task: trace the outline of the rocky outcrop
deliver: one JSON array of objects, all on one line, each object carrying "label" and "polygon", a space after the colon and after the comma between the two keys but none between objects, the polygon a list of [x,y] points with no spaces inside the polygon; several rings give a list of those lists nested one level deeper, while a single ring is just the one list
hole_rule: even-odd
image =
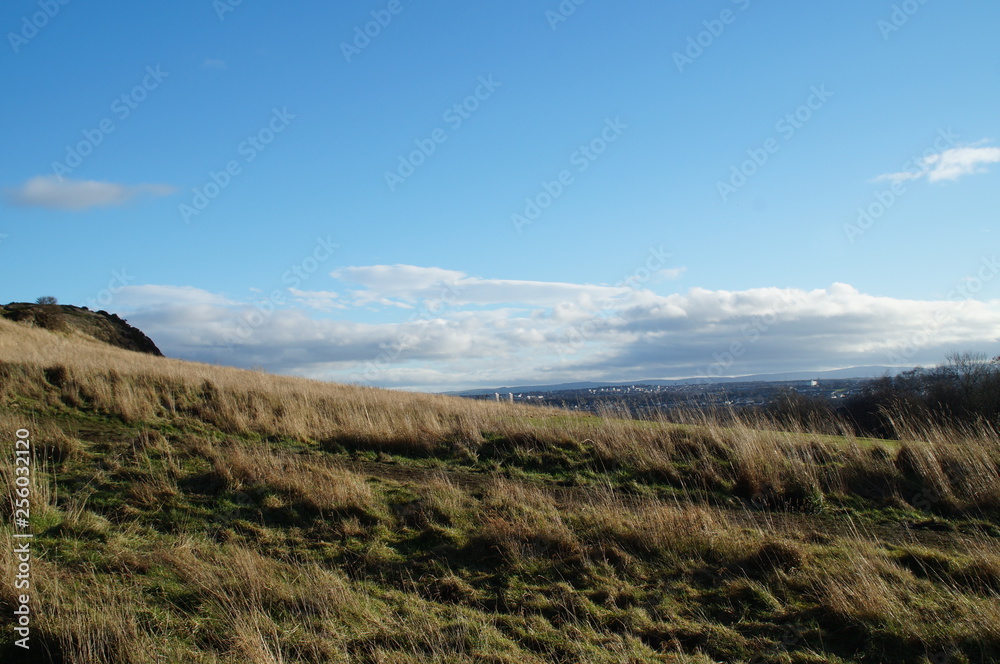
[{"label": "rocky outcrop", "polygon": [[0,317],[26,325],[31,325],[57,332],[75,330],[111,345],[138,352],[161,356],[162,354],[153,341],[140,330],[130,325],[117,315],[102,310],[94,312],[85,307],[78,307],[70,305],[19,303],[11,303],[0,307]]}]

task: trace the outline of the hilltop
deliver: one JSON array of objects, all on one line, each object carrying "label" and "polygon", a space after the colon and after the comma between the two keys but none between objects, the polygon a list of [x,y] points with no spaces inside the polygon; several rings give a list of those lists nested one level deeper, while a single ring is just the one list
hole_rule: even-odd
[{"label": "hilltop", "polygon": [[6,305],[0,305],[0,317],[11,321],[52,331],[68,333],[74,331],[110,345],[129,350],[161,356],[162,354],[153,341],[140,330],[130,325],[116,314],[100,311],[94,312],[85,307],[78,307],[70,305],[22,303],[10,303]]},{"label": "hilltop", "polygon": [[[913,426],[901,441],[874,440],[807,430],[777,431],[755,422],[677,424],[325,383],[175,360],[95,341],[97,337],[0,320],[0,425],[6,432],[29,429],[35,454],[31,469],[31,660],[13,644],[16,562],[11,555],[0,556],[0,660],[81,663],[121,662],[438,664],[649,663],[993,662],[1000,659],[1000,442],[995,431]],[[11,497],[17,476],[9,450],[0,464],[2,493]],[[0,525],[0,550],[13,551],[15,529],[7,517]]]}]

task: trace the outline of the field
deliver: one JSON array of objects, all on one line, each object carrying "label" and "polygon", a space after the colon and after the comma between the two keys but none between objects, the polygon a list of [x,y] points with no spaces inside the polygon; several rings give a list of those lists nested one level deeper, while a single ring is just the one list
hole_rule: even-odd
[{"label": "field", "polygon": [[[618,413],[597,417],[522,406],[328,384],[174,360],[117,349],[72,331],[59,334],[0,320],[0,408],[2,495],[11,497],[0,532],[0,660],[82,663],[307,662],[380,663],[881,662],[948,663],[1000,661],[1000,443],[997,432],[910,423],[901,441],[864,440],[808,431],[774,432],[758,422],[638,422]],[[14,645],[17,561],[14,556],[14,431],[30,429],[34,453],[31,480],[31,650]]]}]

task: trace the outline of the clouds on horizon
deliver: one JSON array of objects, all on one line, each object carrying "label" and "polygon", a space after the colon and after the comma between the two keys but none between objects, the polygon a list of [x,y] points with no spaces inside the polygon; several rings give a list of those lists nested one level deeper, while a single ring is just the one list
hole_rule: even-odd
[{"label": "clouds on horizon", "polygon": [[[126,286],[113,304],[172,357],[247,367],[260,366],[275,372],[328,380],[427,390],[583,380],[611,381],[828,369],[870,364],[930,364],[957,350],[983,350],[994,354],[1000,335],[1000,302],[982,302],[955,292],[938,301],[905,300],[867,295],[844,283],[817,290],[766,288],[733,291],[698,289],[663,296],[648,289],[577,284],[483,279],[448,270],[410,266],[374,266],[344,269],[336,274],[366,288],[349,296],[357,308],[353,314],[336,291],[295,291],[282,306],[250,299],[236,300],[192,287]],[[357,314],[381,300],[410,306],[390,322],[362,322]],[[441,284],[463,285],[451,302],[437,300]],[[316,317],[310,310],[335,312],[333,317]],[[413,277],[408,287],[398,278]]]},{"label": "clouds on horizon", "polygon": [[626,286],[611,286],[471,277],[462,272],[432,267],[422,267],[410,265],[378,265],[372,266],[341,268],[330,275],[337,279],[363,287],[352,291],[353,305],[360,306],[375,303],[411,309],[420,302],[437,303],[439,307],[450,306],[490,306],[513,304],[530,306],[553,307],[563,303],[580,303],[609,302],[622,298],[632,290]]},{"label": "clouds on horizon", "polygon": [[35,176],[18,187],[4,189],[4,196],[9,204],[24,207],[37,207],[62,210],[79,211],[92,208],[118,206],[140,196],[165,196],[175,193],[176,188],[163,184],[149,184],[127,185],[118,183],[71,179],[54,176]]},{"label": "clouds on horizon", "polygon": [[687,268],[664,268],[660,256],[652,252],[657,261],[652,270],[646,269],[639,280],[639,272],[615,285],[602,285],[503,279],[490,279],[470,276],[462,272],[434,267],[424,267],[409,265],[382,265],[341,268],[331,273],[331,277],[362,288],[350,290],[350,296],[337,301],[341,308],[379,305],[415,310],[428,309],[433,313],[453,307],[497,307],[501,306],[551,308],[555,314],[564,314],[573,309],[614,308],[624,301],[652,293],[638,289],[640,283],[655,283],[679,279]]},{"label": "clouds on horizon", "polygon": [[874,181],[884,181],[901,182],[925,178],[930,182],[953,181],[967,175],[986,172],[989,164],[1000,162],[1000,148],[970,146],[949,149],[926,157],[920,161],[918,170],[884,174],[877,177]]}]

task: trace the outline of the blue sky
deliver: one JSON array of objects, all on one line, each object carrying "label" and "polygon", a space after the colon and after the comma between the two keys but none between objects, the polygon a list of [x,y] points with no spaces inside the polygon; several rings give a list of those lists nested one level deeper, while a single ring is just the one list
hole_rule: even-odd
[{"label": "blue sky", "polygon": [[168,355],[326,379],[424,390],[576,380],[617,380],[823,369],[864,364],[928,364],[957,349],[1000,354],[1000,287],[996,275],[1000,84],[1000,5],[978,2],[763,3],[758,0],[491,3],[182,1],[130,4],[11,0],[0,11],[3,104],[0,108],[0,254],[5,262],[0,301],[31,301],[40,295],[120,313],[149,333]]}]

